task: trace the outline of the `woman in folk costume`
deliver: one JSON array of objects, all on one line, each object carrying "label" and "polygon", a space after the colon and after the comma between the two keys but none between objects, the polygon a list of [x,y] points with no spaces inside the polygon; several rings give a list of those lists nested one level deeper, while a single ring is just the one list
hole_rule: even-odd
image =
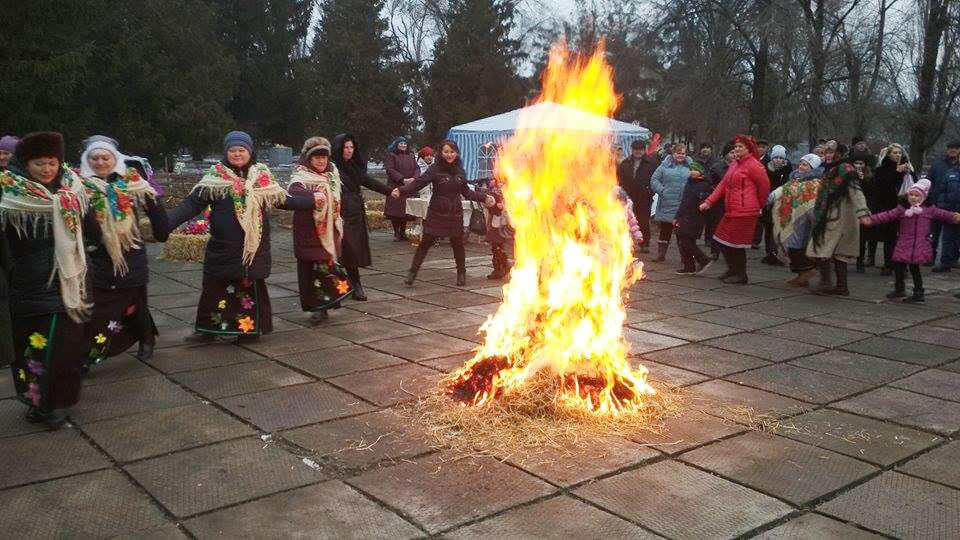
[{"label": "woman in folk costume", "polygon": [[89,350],[84,324],[91,307],[86,292],[86,259],[84,245],[84,231],[90,228],[90,215],[86,213],[88,202],[83,180],[63,164],[64,141],[56,131],[27,134],[17,145],[14,160],[8,169],[0,174],[0,222],[5,230],[0,237],[9,256],[9,279],[13,348],[12,371],[17,394],[29,407],[27,418],[33,422],[43,422],[53,429],[59,427],[66,419],[65,409],[78,402],[81,385],[81,366]]},{"label": "woman in folk costume", "polygon": [[290,210],[313,210],[314,198],[292,197],[276,182],[267,166],[256,161],[252,138],[245,132],[231,131],[224,137],[224,159],[210,168],[180,205],[168,213],[170,230],[200,214],[210,205],[210,239],[206,247],[201,296],[199,301],[195,327],[197,334],[188,341],[204,341],[216,337],[258,336],[272,332],[272,310],[265,282],[271,267],[269,211],[273,207]]},{"label": "woman in folk costume", "polygon": [[116,141],[106,136],[93,136],[85,141],[80,166],[80,173],[86,185],[91,208],[100,232],[100,241],[89,248],[88,267],[92,277],[93,314],[87,328],[91,343],[89,362],[98,363],[107,357],[121,353],[139,341],[138,357],[141,361],[150,358],[156,341],[157,330],[147,305],[147,284],[149,280],[148,258],[140,236],[137,207],[143,209],[149,218],[158,241],[166,241],[166,213],[158,203],[156,190],[139,174],[138,169],[125,166],[125,156],[118,150]]},{"label": "woman in folk costume", "polygon": [[700,205],[700,211],[706,211],[722,200],[725,206],[724,214],[716,229],[713,238],[721,245],[728,267],[727,271],[720,277],[728,284],[746,284],[748,280],[746,272],[746,250],[752,247],[757,222],[762,213],[762,209],[767,200],[770,190],[769,178],[764,167],[759,160],[760,153],[753,138],[746,135],[737,135],[734,140],[735,161],[731,162],[722,180],[705,202]]},{"label": "woman in folk costume", "polygon": [[288,187],[290,195],[314,198],[316,207],[311,210],[298,210],[294,212],[293,226],[294,253],[296,258],[301,307],[306,312],[312,312],[311,323],[317,324],[327,319],[329,308],[339,307],[339,302],[352,293],[347,273],[339,263],[343,233],[343,221],[340,214],[341,202],[341,181],[336,167],[330,160],[331,144],[324,137],[311,137],[305,141],[299,161],[294,170]]},{"label": "woman in folk costume", "polygon": [[346,133],[337,135],[333,140],[332,157],[340,175],[341,182],[342,206],[341,213],[344,224],[342,263],[346,270],[350,279],[350,283],[354,290],[354,298],[359,301],[366,301],[367,297],[360,281],[359,267],[371,266],[371,257],[365,205],[362,193],[362,186],[388,196],[391,189],[383,183],[371,178],[367,172],[367,163],[356,140],[352,134]]},{"label": "woman in folk costume", "polygon": [[[388,152],[384,165],[390,187],[400,187],[411,183],[420,176],[421,172],[417,162],[417,158],[410,148],[407,137],[397,137],[388,147]],[[407,241],[405,229],[407,219],[406,208],[406,196],[399,199],[388,197],[385,203],[384,215],[391,221],[394,231],[394,241]]]},{"label": "woman in folk costume", "polygon": [[865,197],[860,187],[860,174],[853,165],[844,163],[825,173],[819,189],[813,211],[811,237],[807,250],[807,257],[817,259],[822,274],[829,274],[829,263],[833,262],[836,281],[836,286],[828,287],[829,281],[823,280],[817,292],[826,294],[848,296],[849,292],[847,284],[847,267],[849,263],[855,262],[859,254],[860,234],[860,218],[870,214]]},{"label": "woman in folk costume", "polygon": [[771,213],[775,243],[779,248],[787,253],[790,263],[790,270],[798,275],[787,281],[788,285],[799,287],[805,287],[816,273],[816,264],[807,257],[806,251],[810,236],[810,231],[813,211],[817,198],[823,173],[821,158],[815,154],[807,154],[800,159],[797,169],[791,172],[787,183],[771,192],[767,203],[772,206]]}]

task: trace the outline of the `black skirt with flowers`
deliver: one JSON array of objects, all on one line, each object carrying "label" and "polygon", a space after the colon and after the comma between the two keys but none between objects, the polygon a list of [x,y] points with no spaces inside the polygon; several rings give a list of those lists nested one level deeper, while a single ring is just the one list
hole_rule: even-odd
[{"label": "black skirt with flowers", "polygon": [[89,347],[84,326],[75,322],[64,313],[50,314],[13,318],[14,359],[11,365],[15,387],[18,397],[27,404],[46,411],[65,408],[74,405],[79,399],[82,378],[81,367],[88,355]]},{"label": "black skirt with flowers", "polygon": [[232,279],[218,278],[204,272],[195,326],[196,332],[228,337],[235,337],[245,335],[263,335],[272,332],[272,310],[265,280],[248,278]]},{"label": "black skirt with flowers", "polygon": [[88,363],[97,364],[105,359],[122,353],[138,342],[153,345],[156,341],[157,330],[147,304],[147,290],[145,286],[129,288],[115,289],[93,288],[94,307],[91,319],[87,325],[90,348]]},{"label": "black skirt with flowers", "polygon": [[339,307],[341,301],[354,293],[345,269],[341,265],[321,262],[298,260],[297,265],[299,296],[303,311],[312,311]]}]

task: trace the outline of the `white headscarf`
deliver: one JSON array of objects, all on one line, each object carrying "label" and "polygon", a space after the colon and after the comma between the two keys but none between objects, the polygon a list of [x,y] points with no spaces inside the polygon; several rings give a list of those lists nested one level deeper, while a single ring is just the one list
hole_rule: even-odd
[{"label": "white headscarf", "polygon": [[100,150],[108,151],[114,155],[116,162],[113,172],[123,176],[126,172],[127,168],[125,164],[126,155],[120,153],[115,145],[105,140],[96,140],[87,145],[81,157],[80,175],[84,178],[90,178],[96,175],[88,160],[94,152]]}]

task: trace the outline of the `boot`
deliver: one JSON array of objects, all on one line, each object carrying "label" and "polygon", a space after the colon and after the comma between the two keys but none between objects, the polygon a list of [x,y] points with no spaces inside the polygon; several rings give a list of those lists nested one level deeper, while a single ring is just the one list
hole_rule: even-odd
[{"label": "boot", "polygon": [[348,268],[347,271],[349,280],[353,290],[353,298],[357,301],[367,301],[368,299],[363,288],[360,278],[359,268]]},{"label": "boot", "polygon": [[499,280],[504,278],[506,274],[506,257],[505,253],[494,253],[493,258],[493,271],[485,277],[489,280]]},{"label": "boot", "polygon": [[320,309],[313,312],[310,317],[310,325],[314,326],[318,325],[326,321],[329,317],[327,309]]},{"label": "boot", "polygon": [[829,291],[827,294],[845,296],[849,296],[849,291],[847,281],[847,277],[848,263],[837,260],[833,260],[834,264],[836,279],[836,286]]},{"label": "boot", "polygon": [[456,286],[462,287],[466,285],[466,269],[458,269],[457,271]]},{"label": "boot", "polygon": [[924,292],[924,288],[915,288],[912,296],[903,300],[904,303],[925,303]]},{"label": "boot", "polygon": [[[426,256],[426,250],[422,250],[418,248],[414,255],[407,277],[404,281],[404,284],[409,287],[413,286],[420,268]],[[428,245],[427,249],[429,249]]]},{"label": "boot", "polygon": [[36,407],[31,407],[26,416],[27,421],[31,423],[44,423],[48,429],[53,430],[60,429],[66,421],[67,417],[66,412],[62,409],[57,409],[46,411]]},{"label": "boot", "polygon": [[658,241],[658,246],[657,244],[658,252],[657,256],[654,260],[654,262],[664,262],[668,248],[670,242]]},{"label": "boot", "polygon": [[141,361],[145,361],[152,357],[154,349],[154,345],[146,343],[141,341],[138,348],[137,359]]},{"label": "boot", "polygon": [[862,257],[857,259],[856,264],[856,272],[859,273],[865,273],[865,262],[863,258]]},{"label": "boot", "polygon": [[886,298],[892,300],[906,297],[905,289],[899,288],[886,295]]},{"label": "boot", "polygon": [[817,273],[816,269],[811,269],[799,273],[795,278],[787,281],[788,285],[799,287],[805,287],[809,285],[809,282]]},{"label": "boot", "polygon": [[834,286],[832,282],[831,268],[829,259],[826,259],[818,262],[817,268],[820,276],[820,280],[817,285],[815,292],[827,294],[832,290]]}]

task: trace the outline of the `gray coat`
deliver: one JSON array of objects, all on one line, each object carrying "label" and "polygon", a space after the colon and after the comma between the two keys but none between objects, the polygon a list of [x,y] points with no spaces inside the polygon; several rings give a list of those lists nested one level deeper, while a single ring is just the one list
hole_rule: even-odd
[{"label": "gray coat", "polygon": [[652,175],[651,186],[653,192],[660,196],[654,220],[660,222],[673,223],[680,205],[684,189],[690,176],[690,168],[692,161],[688,156],[683,163],[676,163],[672,155],[668,155]]}]

